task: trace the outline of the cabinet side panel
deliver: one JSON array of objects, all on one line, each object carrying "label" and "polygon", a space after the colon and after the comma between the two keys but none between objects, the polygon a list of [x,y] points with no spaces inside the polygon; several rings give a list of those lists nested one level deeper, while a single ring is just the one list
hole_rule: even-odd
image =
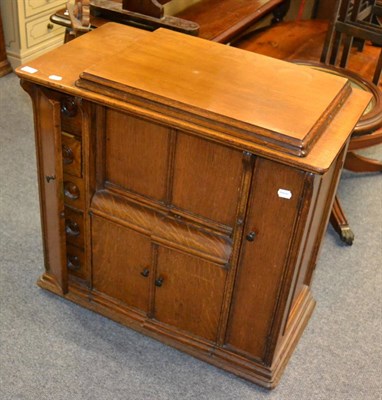
[{"label": "cabinet side panel", "polygon": [[317,238],[321,224],[325,224],[326,227],[327,220],[326,215],[323,220],[323,214],[325,210],[325,204],[328,199],[328,193],[332,179],[334,166],[333,166],[327,174],[323,177],[317,176],[316,179],[321,179],[319,192],[315,208],[308,240],[302,256],[301,266],[295,289],[293,295],[292,306],[302,292],[305,286],[305,280],[308,268],[315,248],[321,240],[321,237]]},{"label": "cabinet side panel", "polygon": [[252,357],[260,359],[264,358],[269,334],[277,303],[285,267],[288,262],[290,245],[292,241],[295,226],[298,216],[305,174],[297,170],[268,160],[258,159],[252,183],[251,195],[245,230],[245,235],[254,232],[254,239],[249,236],[250,241],[244,238],[236,283],[234,293],[226,342],[228,346]]},{"label": "cabinet side panel", "polygon": [[299,285],[306,285],[310,286],[316,264],[321,248],[326,230],[333,206],[334,201],[343,166],[347,151],[347,146],[344,146],[340,154],[327,173],[323,176],[313,222],[317,229],[315,239],[311,246],[312,250],[305,253],[305,258],[302,262],[306,263],[304,273],[300,275]]},{"label": "cabinet side panel", "polygon": [[48,97],[48,92],[27,83],[23,84],[24,89],[28,91],[32,98],[34,108],[36,143],[39,181],[40,203],[45,261],[45,266],[47,273],[63,293],[67,292],[66,248],[65,241],[64,206],[62,186],[63,182],[63,173],[61,153],[60,108],[60,103]]}]

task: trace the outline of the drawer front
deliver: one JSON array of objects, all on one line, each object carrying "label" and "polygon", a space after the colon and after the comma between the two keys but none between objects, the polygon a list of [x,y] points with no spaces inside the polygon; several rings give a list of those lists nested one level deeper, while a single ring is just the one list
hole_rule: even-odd
[{"label": "drawer front", "polygon": [[78,105],[75,98],[71,96],[63,96],[60,101],[61,105],[61,127],[62,131],[74,135],[81,136],[82,130],[82,115]]},{"label": "drawer front", "polygon": [[80,177],[82,176],[82,168],[81,145],[81,141],[74,136],[63,132],[62,137],[62,147],[63,167],[64,173]]},{"label": "drawer front", "polygon": [[82,179],[70,175],[64,174],[64,200],[65,204],[80,210],[83,210],[85,206],[84,189],[84,183]]},{"label": "drawer front", "polygon": [[84,228],[83,215],[81,212],[77,212],[66,207],[65,210],[65,225],[66,239],[68,243],[71,243],[81,247],[85,246],[84,245]]},{"label": "drawer front", "polygon": [[24,7],[25,16],[28,17],[47,11],[51,9],[52,9],[52,13],[57,9],[65,7],[65,1],[61,0],[23,0],[25,9]]},{"label": "drawer front", "polygon": [[50,39],[56,36],[64,33],[64,28],[56,24],[51,23],[49,19],[50,15],[48,14],[34,20],[26,23],[27,41],[27,47],[30,48]]},{"label": "drawer front", "polygon": [[85,260],[85,255],[83,250],[71,244],[67,244],[67,269],[69,273],[78,277],[85,279],[86,275]]}]

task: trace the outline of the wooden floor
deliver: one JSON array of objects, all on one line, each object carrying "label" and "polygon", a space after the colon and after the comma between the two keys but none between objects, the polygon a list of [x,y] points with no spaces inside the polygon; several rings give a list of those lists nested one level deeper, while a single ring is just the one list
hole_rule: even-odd
[{"label": "wooden floor", "polygon": [[[312,20],[306,20],[308,21],[290,22],[281,23],[263,31],[251,34],[241,39],[233,45],[244,49],[276,58],[290,60],[300,60],[319,61],[328,25],[328,21]],[[372,45],[369,42],[362,53],[353,48],[349,63],[349,69],[358,73],[365,78],[371,81],[381,48]],[[379,86],[382,90],[382,82],[380,81]]]}]

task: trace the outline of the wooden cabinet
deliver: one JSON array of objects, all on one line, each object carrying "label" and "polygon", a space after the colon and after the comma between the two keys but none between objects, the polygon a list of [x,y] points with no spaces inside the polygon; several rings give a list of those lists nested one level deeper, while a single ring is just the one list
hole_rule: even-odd
[{"label": "wooden cabinet", "polygon": [[[40,286],[202,359],[266,387],[275,386],[314,308],[310,287],[315,266],[340,174],[349,135],[369,100],[368,94],[351,89],[346,80],[176,33],[161,30],[150,33],[113,24],[109,24],[77,39],[17,70],[34,104],[46,270],[39,282]],[[69,67],[59,64],[63,58],[73,60]],[[96,55],[91,49],[95,42],[99,50]]]},{"label": "wooden cabinet", "polygon": [[64,28],[50,23],[50,15],[60,8],[64,7],[66,1],[62,0],[0,0],[0,7],[3,18],[5,42],[5,46],[8,56],[9,61],[14,68],[62,44],[64,39]]},{"label": "wooden cabinet", "polygon": [[2,21],[1,12],[0,13],[0,77],[4,76],[12,71],[12,69],[7,58],[7,56],[5,46],[3,30],[3,25]]}]

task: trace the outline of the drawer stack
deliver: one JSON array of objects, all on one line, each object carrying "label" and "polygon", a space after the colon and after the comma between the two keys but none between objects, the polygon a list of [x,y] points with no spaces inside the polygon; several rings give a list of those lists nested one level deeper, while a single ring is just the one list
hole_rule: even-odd
[{"label": "drawer stack", "polygon": [[84,249],[84,222],[85,196],[83,174],[82,139],[82,115],[74,97],[66,96],[61,99],[61,142],[62,146],[63,178],[63,190],[65,209],[65,224],[67,259],[67,266],[69,274],[85,280],[86,275]]}]

